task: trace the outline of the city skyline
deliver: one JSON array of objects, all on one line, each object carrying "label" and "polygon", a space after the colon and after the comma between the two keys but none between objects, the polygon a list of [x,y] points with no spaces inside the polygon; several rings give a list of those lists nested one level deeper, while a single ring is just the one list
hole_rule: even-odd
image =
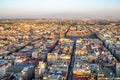
[{"label": "city skyline", "polygon": [[0,19],[9,18],[21,18],[19,19],[24,18],[115,18],[120,19],[120,4],[119,6],[120,1],[118,0],[18,0],[1,0],[0,3]]}]

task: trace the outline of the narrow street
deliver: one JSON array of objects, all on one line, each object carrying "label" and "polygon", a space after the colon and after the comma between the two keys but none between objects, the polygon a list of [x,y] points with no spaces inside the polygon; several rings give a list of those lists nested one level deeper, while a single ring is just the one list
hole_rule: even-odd
[{"label": "narrow street", "polygon": [[72,38],[73,42],[74,40],[72,53],[71,55],[71,59],[70,61],[69,68],[67,78],[67,80],[72,80],[72,71],[74,64],[75,55],[76,43],[77,38]]}]

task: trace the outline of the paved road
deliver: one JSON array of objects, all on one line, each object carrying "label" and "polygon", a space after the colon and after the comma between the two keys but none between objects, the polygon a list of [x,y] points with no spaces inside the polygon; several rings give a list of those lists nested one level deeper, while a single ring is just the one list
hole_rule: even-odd
[{"label": "paved road", "polygon": [[72,54],[71,55],[71,59],[68,72],[67,79],[68,80],[72,80],[72,71],[74,63],[75,54],[76,44],[76,40],[79,38],[69,38],[72,39],[74,41],[73,46]]}]

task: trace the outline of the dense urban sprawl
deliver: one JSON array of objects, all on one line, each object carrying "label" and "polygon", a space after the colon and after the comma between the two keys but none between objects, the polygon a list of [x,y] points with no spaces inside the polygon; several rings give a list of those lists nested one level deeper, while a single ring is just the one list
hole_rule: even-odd
[{"label": "dense urban sprawl", "polygon": [[120,21],[118,20],[103,20],[75,19],[32,19],[34,20],[20,19],[16,20],[16,19],[7,20],[1,19],[0,22],[0,80],[120,80]]}]

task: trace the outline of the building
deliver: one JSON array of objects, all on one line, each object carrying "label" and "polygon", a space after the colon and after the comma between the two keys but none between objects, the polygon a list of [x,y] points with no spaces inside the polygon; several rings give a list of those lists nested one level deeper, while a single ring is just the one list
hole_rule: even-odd
[{"label": "building", "polygon": [[119,77],[120,77],[120,63],[116,63],[116,76]]}]

